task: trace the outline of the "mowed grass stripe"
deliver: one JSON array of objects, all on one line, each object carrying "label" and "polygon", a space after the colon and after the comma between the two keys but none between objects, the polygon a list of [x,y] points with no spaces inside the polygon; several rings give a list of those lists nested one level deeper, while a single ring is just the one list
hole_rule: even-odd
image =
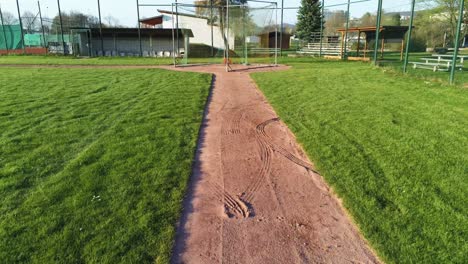
[{"label": "mowed grass stripe", "polygon": [[384,260],[390,263],[468,263],[468,151],[468,94],[466,90],[389,73],[362,63],[317,62],[309,64],[294,64],[294,68],[288,72],[257,73],[253,76],[282,119],[288,124],[326,179],[341,197],[366,237]]},{"label": "mowed grass stripe", "polygon": [[58,263],[165,263],[169,261],[174,233],[174,226],[179,214],[194,155],[198,133],[212,76],[192,73],[178,73],[160,70],[130,70],[2,69],[0,76],[0,93],[3,99],[0,103],[0,191],[2,198],[0,209],[0,259],[7,262]]}]

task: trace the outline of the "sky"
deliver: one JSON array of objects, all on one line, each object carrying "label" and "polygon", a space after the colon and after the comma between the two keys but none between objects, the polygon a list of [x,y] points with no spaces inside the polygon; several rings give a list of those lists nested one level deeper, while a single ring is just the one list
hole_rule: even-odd
[{"label": "sky", "polygon": [[[101,4],[101,13],[105,24],[105,17],[112,16],[118,20],[120,24],[131,27],[136,26],[137,16],[136,0],[100,0]],[[60,0],[61,8],[62,12],[74,11],[78,11],[87,14],[98,16],[97,5],[97,0]],[[148,17],[157,15],[157,9],[165,9],[170,10],[173,0],[139,0],[141,4],[158,4],[162,5],[167,4],[167,7],[140,7],[140,17]],[[377,0],[371,0],[366,2],[352,4],[350,10],[351,17],[360,17],[367,12],[375,13],[377,8]],[[410,11],[410,0],[384,0],[384,9],[389,12],[394,11]],[[58,13],[57,0],[40,0],[43,17],[53,17]],[[346,10],[346,6],[347,0],[325,0],[325,8],[332,10]],[[21,13],[27,10],[37,14],[37,0],[19,0]],[[17,15],[16,0],[0,0],[0,6],[3,12],[6,11]],[[285,23],[295,24],[297,20],[297,9],[284,11],[284,19]],[[296,7],[300,6],[300,0],[284,0],[284,7]],[[193,1],[185,0],[179,0],[179,2],[186,3],[193,3]],[[326,7],[337,4],[346,4],[338,7]],[[281,1],[278,0],[278,6],[281,6]],[[353,2],[358,0],[350,0]]]}]

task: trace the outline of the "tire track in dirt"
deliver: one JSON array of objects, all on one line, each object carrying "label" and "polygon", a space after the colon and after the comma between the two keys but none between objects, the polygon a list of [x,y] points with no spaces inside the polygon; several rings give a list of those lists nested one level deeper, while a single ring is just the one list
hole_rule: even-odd
[{"label": "tire track in dirt", "polygon": [[273,151],[268,145],[263,138],[262,138],[257,134],[255,134],[256,140],[259,147],[260,153],[261,166],[260,171],[254,182],[244,191],[242,195],[242,199],[249,202],[253,205],[253,200],[256,194],[265,182],[268,176],[271,172],[272,159]]},{"label": "tire track in dirt", "polygon": [[251,211],[246,203],[239,198],[232,195],[225,190],[225,188],[213,183],[209,183],[209,187],[214,194],[219,198],[223,200],[224,205],[225,209],[225,213],[228,218],[235,218],[239,219],[243,218],[247,218],[251,215]]},{"label": "tire track in dirt", "polygon": [[245,109],[240,108],[235,111],[234,116],[235,117],[229,118],[223,122],[223,135],[236,135],[241,133],[241,129],[240,128],[242,119],[244,118],[245,113]]},{"label": "tire track in dirt", "polygon": [[199,153],[194,168],[196,181],[193,186],[177,232],[177,236],[172,263],[244,263],[248,264],[265,263],[346,263],[350,261],[360,263],[375,263],[379,262],[348,217],[337,199],[303,153],[292,134],[276,115],[262,93],[258,90],[247,72],[238,71],[226,73],[221,65],[175,69],[182,71],[195,71],[215,74],[215,79],[212,96],[209,101],[205,118],[206,124],[199,146]]}]

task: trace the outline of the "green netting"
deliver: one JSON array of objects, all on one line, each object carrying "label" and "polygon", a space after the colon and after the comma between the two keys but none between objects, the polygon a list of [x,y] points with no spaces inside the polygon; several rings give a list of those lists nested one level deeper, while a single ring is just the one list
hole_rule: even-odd
[{"label": "green netting", "polygon": [[[61,34],[55,34],[53,35],[48,35],[46,36],[47,42],[62,42],[62,38]],[[65,43],[71,43],[72,41],[72,39],[71,35],[67,34],[64,34],[63,37]]]},{"label": "green netting", "polygon": [[[0,24],[0,50],[4,50],[7,49],[11,50],[15,49],[19,49],[23,48],[21,40],[21,29],[20,25],[6,25],[2,27]],[[6,38],[6,43],[5,40],[5,36]]]},{"label": "green netting", "polygon": [[43,47],[44,45],[44,39],[42,35],[43,34],[25,34],[24,40],[27,47]]}]

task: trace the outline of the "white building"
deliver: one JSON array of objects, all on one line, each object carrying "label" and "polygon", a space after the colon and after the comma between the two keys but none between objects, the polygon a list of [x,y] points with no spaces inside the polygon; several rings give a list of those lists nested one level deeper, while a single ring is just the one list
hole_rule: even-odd
[{"label": "white building", "polygon": [[[226,34],[226,32],[222,33],[221,28],[216,24],[212,26],[207,17],[199,16],[190,14],[178,13],[178,17],[176,12],[161,10],[157,10],[162,15],[158,16],[139,20],[143,28],[150,28],[173,29],[171,28],[190,29],[193,35],[190,39],[190,44],[202,44],[211,47],[212,43],[214,48],[221,49],[225,49],[225,46],[223,38]],[[235,42],[234,34],[230,33],[228,39],[231,50],[234,47]]]}]

